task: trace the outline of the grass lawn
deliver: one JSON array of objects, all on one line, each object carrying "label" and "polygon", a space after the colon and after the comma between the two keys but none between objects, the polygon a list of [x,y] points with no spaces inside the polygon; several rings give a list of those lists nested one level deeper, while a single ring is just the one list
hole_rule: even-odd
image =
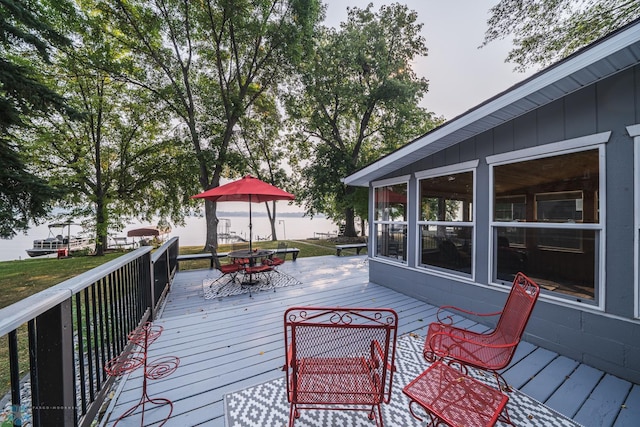
[{"label": "grass lawn", "polygon": [[[289,248],[296,248],[300,249],[298,258],[330,255],[336,255],[335,242],[328,240],[289,240],[285,241]],[[211,263],[207,260],[200,260],[198,261],[186,261],[180,263],[180,270],[184,270],[204,268],[208,268]],[[252,248],[271,249],[277,249],[279,241],[258,241],[252,243]],[[186,247],[180,247],[180,254],[186,254],[203,253],[202,247],[188,246]],[[234,250],[231,244],[219,245],[218,252],[228,252]],[[292,259],[291,254],[287,254],[287,261]],[[245,244],[248,249],[248,243]]]},{"label": "grass lawn", "polygon": [[80,256],[62,259],[52,258],[38,258],[15,261],[0,262],[0,309],[27,297],[105,263],[121,255],[121,252],[108,254],[103,257],[87,256]]},{"label": "grass lawn", "polygon": [[[114,259],[125,252],[113,252],[102,257],[88,256],[77,256],[64,259],[50,258],[38,258],[15,261],[0,262],[0,309],[34,294]],[[299,258],[306,257],[329,255],[336,255],[335,242],[328,240],[313,240],[297,240],[287,241],[288,247],[300,249]],[[181,263],[180,269],[208,268],[209,261],[190,261]],[[253,243],[253,248],[276,249],[278,245],[278,241],[258,241]],[[189,247],[180,247],[180,254],[202,253],[202,247],[191,246]],[[220,245],[218,252],[227,252],[232,250],[232,245]],[[290,254],[287,259],[292,259]]]},{"label": "grass lawn", "polygon": [[[38,258],[13,261],[0,262],[0,309],[10,305],[18,301],[103,264],[122,255],[122,252],[108,254],[102,257],[88,256],[76,256],[62,259],[52,258]],[[7,336],[1,336],[0,341],[0,398],[10,389],[9,375],[9,356]],[[20,375],[21,377],[28,372],[28,342],[26,325],[22,325],[17,331],[19,355]]]}]

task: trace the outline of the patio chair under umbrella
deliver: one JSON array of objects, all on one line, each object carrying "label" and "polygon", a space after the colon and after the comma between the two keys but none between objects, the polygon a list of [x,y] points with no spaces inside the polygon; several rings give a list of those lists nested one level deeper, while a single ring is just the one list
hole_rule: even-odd
[{"label": "patio chair under umbrella", "polygon": [[228,183],[192,196],[192,198],[201,198],[207,200],[214,201],[249,202],[249,247],[252,251],[252,220],[251,203],[258,203],[279,200],[294,200],[296,196],[254,177],[248,175],[239,180]]}]

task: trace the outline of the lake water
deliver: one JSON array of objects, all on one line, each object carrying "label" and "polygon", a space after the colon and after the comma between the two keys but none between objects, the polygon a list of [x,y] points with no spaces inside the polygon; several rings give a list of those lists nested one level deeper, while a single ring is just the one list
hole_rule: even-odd
[{"label": "lake water", "polygon": [[[338,226],[326,218],[317,216],[312,219],[305,217],[299,212],[284,212],[278,214],[276,222],[276,233],[279,240],[286,240],[304,239],[322,236],[328,233],[337,234]],[[0,239],[0,261],[16,260],[29,258],[25,250],[32,247],[33,239],[43,239],[49,237],[49,227],[45,224],[32,227],[27,235],[19,234],[14,238],[9,240]],[[204,217],[188,217],[184,227],[173,227],[169,237],[179,236],[180,240],[180,246],[204,246],[205,240],[206,225]],[[249,239],[249,218],[248,211],[219,211],[218,216],[222,223],[228,221],[229,230],[244,238]],[[253,212],[253,240],[270,239],[271,232],[269,220],[265,213],[258,210]],[[131,224],[119,233],[111,233],[117,236],[126,236],[127,230],[150,224],[137,222]],[[82,228],[73,226],[71,230],[72,235],[80,232]],[[53,234],[59,234],[60,230],[56,229]]]}]

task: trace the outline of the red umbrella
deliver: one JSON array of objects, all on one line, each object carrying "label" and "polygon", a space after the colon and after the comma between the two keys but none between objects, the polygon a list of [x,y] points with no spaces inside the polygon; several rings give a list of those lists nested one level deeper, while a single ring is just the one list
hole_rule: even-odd
[{"label": "red umbrella", "polygon": [[201,198],[212,201],[232,201],[237,202],[244,201],[249,202],[249,217],[250,221],[249,226],[250,231],[249,236],[250,250],[252,250],[252,222],[251,203],[258,203],[277,200],[294,200],[296,196],[249,175],[241,179],[215,188],[210,189],[199,194],[192,196],[192,198]]}]

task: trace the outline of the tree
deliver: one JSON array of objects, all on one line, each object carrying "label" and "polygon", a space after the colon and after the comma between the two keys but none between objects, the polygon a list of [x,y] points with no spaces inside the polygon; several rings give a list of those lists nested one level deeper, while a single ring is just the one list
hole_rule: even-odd
[{"label": "tree", "polygon": [[0,238],[11,238],[19,231],[26,231],[30,224],[48,213],[51,202],[60,195],[27,165],[16,135],[17,129],[26,127],[31,116],[56,110],[72,114],[64,99],[43,82],[42,70],[49,62],[51,51],[58,47],[70,46],[71,40],[57,29],[53,22],[62,15],[73,16],[73,7],[66,1],[51,1],[29,2],[17,0],[0,1]]},{"label": "tree", "polygon": [[308,214],[313,215],[322,211],[335,221],[346,221],[345,236],[355,236],[354,205],[362,206],[362,201],[355,188],[346,186],[339,180],[365,164],[395,149],[400,145],[432,128],[437,122],[433,115],[417,105],[428,88],[427,80],[415,76],[410,63],[417,55],[426,55],[427,51],[424,38],[420,34],[422,24],[416,23],[418,15],[402,5],[382,6],[378,13],[373,12],[371,3],[366,9],[348,8],[348,19],[339,30],[324,28],[318,33],[316,40],[316,53],[299,68],[300,80],[293,83],[286,104],[295,132],[292,137],[291,149],[295,152],[293,166],[301,177],[297,193],[306,205]]},{"label": "tree", "polygon": [[[223,172],[237,170],[239,155],[231,151],[230,146],[237,124],[248,109],[265,90],[275,88],[296,62],[303,58],[321,14],[319,0],[205,0],[196,2],[184,0],[109,0],[99,4],[104,19],[113,23],[112,37],[134,54],[139,63],[138,72],[127,76],[131,81],[148,90],[178,117],[188,139],[196,167],[190,175],[202,190],[219,186]],[[205,206],[207,229],[205,246],[217,245],[217,230],[216,203],[206,201]]]},{"label": "tree", "polygon": [[493,41],[513,35],[513,48],[509,53],[506,60],[517,64],[517,69],[521,71],[536,65],[546,66],[568,56],[577,50],[640,17],[640,3],[636,0],[502,0],[490,10],[491,16],[488,22],[488,28],[485,34],[484,46]]},{"label": "tree", "polygon": [[[282,118],[276,103],[276,98],[271,92],[266,92],[255,102],[240,121],[239,125],[240,131],[236,135],[237,151],[242,154],[242,158],[246,160],[246,171],[256,177],[277,187],[285,189],[289,186],[290,180],[283,164],[287,156],[287,151],[280,135],[282,128]],[[271,241],[278,241],[276,226],[276,201],[272,201],[265,204],[271,228]]]},{"label": "tree", "polygon": [[108,71],[129,66],[127,51],[115,49],[104,38],[100,20],[89,17],[78,24],[75,32],[76,48],[67,55],[60,55],[55,64],[57,85],[75,109],[82,112],[82,120],[71,121],[63,116],[48,116],[25,139],[24,145],[30,148],[33,163],[37,164],[57,186],[66,190],[59,203],[67,209],[67,214],[77,218],[87,218],[88,225],[95,229],[97,254],[102,255],[107,246],[108,230],[122,229],[124,221],[134,217],[149,219],[154,213],[163,218],[170,215],[181,219],[182,202],[187,197],[176,193],[182,188],[179,168],[183,167],[179,147],[166,131],[170,121],[167,112],[157,108],[147,92],[125,82],[112,79]]}]

